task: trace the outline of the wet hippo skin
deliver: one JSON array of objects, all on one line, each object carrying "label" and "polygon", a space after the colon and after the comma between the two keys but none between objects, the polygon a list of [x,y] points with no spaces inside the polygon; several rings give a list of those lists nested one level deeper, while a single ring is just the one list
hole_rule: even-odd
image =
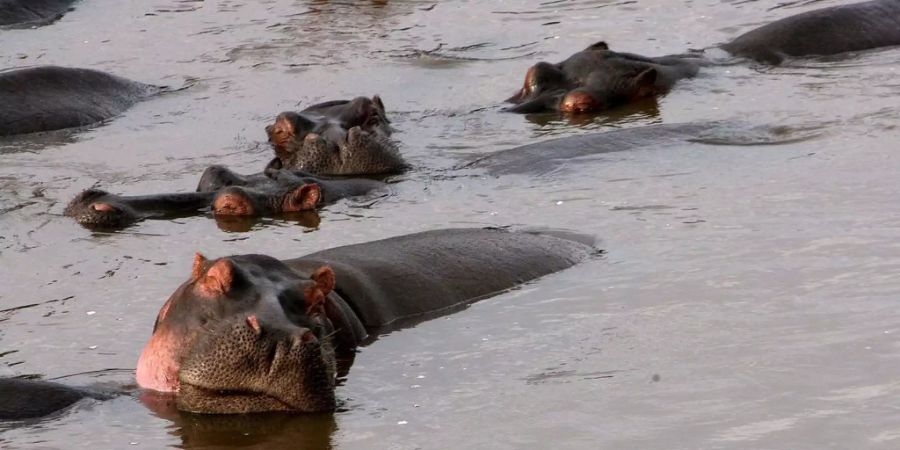
[{"label": "wet hippo skin", "polygon": [[112,229],[123,228],[141,220],[153,217],[164,217],[198,211],[210,206],[215,193],[176,193],[136,196],[121,196],[97,189],[88,189],[77,195],[67,206],[64,211],[65,216],[73,218],[81,225],[89,228],[106,229]]},{"label": "wet hippo skin", "polygon": [[725,50],[734,55],[774,64],[780,63],[787,57],[798,57],[816,55],[829,55],[896,45],[900,45],[900,0],[874,0],[866,2],[835,6],[811,11],[779,20],[748,32],[721,46]]},{"label": "wet hippo skin", "polygon": [[662,148],[700,138],[703,133],[725,127],[717,122],[702,122],[696,123],[649,125],[605,132],[563,137],[489,153],[463,165],[459,168],[483,168],[493,175],[516,174],[528,174],[535,175],[547,173],[573,162],[577,163],[578,159],[606,153],[634,150],[641,148]]},{"label": "wet hippo skin", "polygon": [[238,174],[222,166],[211,166],[204,171],[195,193],[169,193],[135,196],[121,196],[98,189],[85,190],[72,199],[63,212],[65,216],[73,218],[81,225],[88,228],[106,230],[120,229],[149,218],[170,218],[203,211],[209,208],[215,216],[271,216],[277,214],[312,210],[335,202],[341,199],[388,191],[387,183],[365,179],[328,179],[303,172],[278,169],[269,169],[264,173],[249,175]]},{"label": "wet hippo skin", "polygon": [[378,241],[335,248],[284,261],[261,255],[241,255],[209,260],[198,254],[192,273],[161,308],[151,336],[137,364],[136,379],[142,387],[175,394],[179,410],[207,413],[238,413],[264,411],[332,411],[335,407],[335,354],[351,350],[364,342],[369,332],[389,329],[414,318],[420,320],[498,293],[528,281],[569,267],[597,252],[584,236],[515,232],[493,229],[445,229],[413,234]]},{"label": "wet hippo skin", "polygon": [[703,62],[696,58],[667,56],[663,57],[649,57],[612,51],[606,43],[598,42],[556,64],[541,62],[531,67],[526,74],[523,88],[506,101],[517,104],[508,111],[523,113],[535,113],[550,110],[572,113],[580,113],[604,110],[667,92],[679,79],[694,76]]},{"label": "wet hippo skin", "polygon": [[33,380],[13,378],[0,378],[0,420],[4,421],[29,419],[42,417],[64,409],[84,398],[107,399],[110,395],[70,387],[56,383]]},{"label": "wet hippo skin", "polygon": [[409,167],[400,155],[396,143],[390,139],[391,130],[382,100],[377,96],[370,98],[360,97],[350,100],[331,101],[314,105],[299,112],[284,112],[278,115],[274,123],[266,127],[268,139],[283,167],[287,169],[297,169],[320,175],[366,175],[402,173]]},{"label": "wet hippo skin", "polygon": [[31,68],[0,72],[0,136],[6,136],[63,129],[91,125],[118,115],[139,101],[159,92],[161,88],[132,81],[96,70],[49,66]]},{"label": "wet hippo skin", "polygon": [[7,26],[23,27],[49,24],[62,16],[76,0],[0,0],[0,27]]},{"label": "wet hippo skin", "polygon": [[[584,113],[601,111],[665,93],[680,79],[694,76],[701,66],[711,64],[697,55],[679,55],[651,57],[612,51],[606,43],[598,42],[556,64],[541,62],[527,70],[523,87],[507,101],[515,104],[509,111],[521,113],[534,113],[546,111],[558,111],[566,113]],[[781,63],[786,57],[799,57],[834,54],[896,45],[900,45],[900,3],[896,0],[875,0],[820,9],[788,17],[750,31],[719,47],[733,55],[773,64]]]}]

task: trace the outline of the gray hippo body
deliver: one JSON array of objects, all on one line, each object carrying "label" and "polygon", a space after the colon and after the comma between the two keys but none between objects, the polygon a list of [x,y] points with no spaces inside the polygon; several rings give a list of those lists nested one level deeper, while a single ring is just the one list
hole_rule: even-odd
[{"label": "gray hippo body", "polygon": [[118,115],[139,101],[160,92],[161,88],[136,82],[96,70],[50,66],[29,68],[0,72],[0,137],[92,125]]},{"label": "gray hippo body", "polygon": [[368,334],[403,325],[407,320],[422,320],[569,267],[597,252],[580,237],[486,229],[436,230],[321,251],[300,258],[281,261],[262,255],[242,255],[209,260],[198,254],[190,279],[179,287],[161,309],[152,334],[138,362],[136,377],[140,387],[174,393],[179,410],[207,413],[239,413],[261,411],[329,411],[335,409],[335,355],[349,351],[366,341]]},{"label": "gray hippo body", "polygon": [[515,174],[541,174],[553,171],[578,159],[606,153],[634,150],[641,148],[657,148],[698,139],[706,132],[723,126],[715,122],[696,123],[651,125],[604,132],[558,138],[495,152],[482,156],[466,164],[461,168],[484,168],[492,175]]},{"label": "gray hippo body", "polygon": [[45,25],[50,23],[60,18],[63,14],[69,10],[71,6],[77,0],[0,0],[0,26],[23,27]]},{"label": "gray hippo body", "polygon": [[61,384],[43,381],[13,378],[0,378],[0,421],[24,420],[43,417],[64,409],[85,398],[91,398],[100,400],[107,399],[110,395],[89,390],[70,387]]},{"label": "gray hippo body", "polygon": [[811,11],[782,19],[752,30],[721,46],[731,54],[777,65],[787,57],[798,57],[835,54],[889,46],[900,45],[900,0],[873,0],[866,2],[842,5]]}]

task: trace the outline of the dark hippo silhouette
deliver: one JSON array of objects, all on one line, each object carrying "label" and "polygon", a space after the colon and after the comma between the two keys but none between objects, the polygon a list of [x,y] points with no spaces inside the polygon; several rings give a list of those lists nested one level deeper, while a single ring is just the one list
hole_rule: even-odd
[{"label": "dark hippo silhouette", "polygon": [[43,381],[14,378],[0,378],[0,420],[6,421],[13,420],[22,420],[42,417],[64,409],[85,398],[104,400],[110,398],[112,394],[77,388],[69,387],[61,384]]},{"label": "dark hippo silhouette", "polygon": [[541,62],[531,67],[526,74],[524,85],[520,91],[506,101],[517,104],[508,111],[523,113],[533,113],[552,110],[570,113],[579,113],[603,110],[667,92],[679,79],[696,75],[702,61],[696,58],[668,56],[655,58],[611,51],[605,42],[598,42],[556,64]]},{"label": "dark hippo silhouette", "polygon": [[0,0],[0,27],[7,26],[21,27],[45,25],[51,23],[60,18],[63,14],[69,10],[71,6],[77,0]]},{"label": "dark hippo silhouette", "polygon": [[663,148],[670,145],[700,139],[703,133],[722,127],[722,124],[714,122],[702,122],[698,123],[664,124],[635,127],[605,132],[563,137],[489,153],[464,164],[459,168],[483,168],[493,175],[516,174],[541,174],[550,172],[578,159],[605,153],[634,150],[641,148]]},{"label": "dark hippo silhouette", "polygon": [[314,105],[299,112],[284,112],[278,115],[274,123],[266,127],[269,141],[284,168],[304,170],[310,173],[325,175],[366,175],[403,173],[408,167],[400,155],[396,145],[390,138],[391,131],[382,100],[377,95],[370,99],[362,96],[352,100],[331,101]]},{"label": "dark hippo silhouette", "polygon": [[64,215],[72,218],[85,227],[104,230],[123,228],[142,220],[150,218],[166,218],[188,213],[193,213],[209,207],[215,194],[211,192],[197,193],[172,193],[136,196],[121,196],[98,189],[93,189],[84,190],[71,200],[64,210]]},{"label": "dark hippo silhouette", "polygon": [[211,166],[204,171],[196,192],[182,193],[169,193],[135,196],[121,196],[97,189],[88,189],[77,195],[65,208],[64,215],[73,218],[84,227],[107,230],[122,228],[148,218],[170,218],[193,214],[209,209],[215,216],[271,216],[277,214],[312,210],[336,202],[340,199],[387,191],[387,184],[378,181],[363,179],[327,179],[302,172],[277,169],[268,169],[265,174],[243,175],[233,172],[223,166]]},{"label": "dark hippo silhouette", "polygon": [[866,2],[835,6],[811,11],[788,17],[752,30],[721,46],[725,50],[734,55],[772,64],[778,64],[788,57],[800,57],[818,55],[830,55],[896,45],[900,45],[900,0],[874,0]]},{"label": "dark hippo silhouette", "polygon": [[[602,111],[624,104],[665,93],[680,79],[694,76],[700,67],[711,63],[697,55],[679,55],[651,57],[611,51],[606,43],[599,42],[557,64],[541,62],[531,67],[526,74],[524,86],[507,101],[517,104],[508,111],[523,113],[533,113],[553,110],[568,113],[582,113]],[[896,45],[900,45],[900,0],[874,0],[865,2],[820,9],[788,17],[750,31],[719,47],[735,56],[772,64],[779,64],[786,58],[825,55]]]},{"label": "dark hippo silhouette", "polygon": [[318,252],[296,259],[281,261],[262,255],[241,255],[209,260],[197,254],[191,276],[163,305],[137,365],[136,378],[142,388],[175,393],[178,410],[205,413],[240,413],[266,411],[332,411],[335,407],[335,358],[363,343],[370,332],[398,327],[406,320],[420,320],[495,294],[530,280],[567,268],[598,252],[580,236],[516,232],[493,229],[450,229],[424,232]]},{"label": "dark hippo silhouette", "polygon": [[52,66],[42,66],[33,68],[19,69],[0,73],[0,136],[5,136],[55,130],[91,125],[118,115],[139,101],[160,92],[162,88],[136,82],[95,70]]}]

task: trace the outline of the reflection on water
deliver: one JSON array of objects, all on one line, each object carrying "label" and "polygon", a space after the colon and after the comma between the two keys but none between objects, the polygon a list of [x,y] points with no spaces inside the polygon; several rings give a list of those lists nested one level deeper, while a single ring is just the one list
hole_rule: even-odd
[{"label": "reflection on water", "polygon": [[332,435],[338,429],[334,414],[329,413],[315,414],[296,414],[274,413],[242,415],[206,415],[180,412],[174,406],[174,397],[156,393],[142,393],[139,398],[141,403],[156,416],[170,422],[167,432],[181,442],[175,447],[186,449],[287,449],[311,450],[332,448]]},{"label": "reflection on water", "polygon": [[256,227],[258,228],[265,225],[273,223],[282,223],[286,225],[297,225],[310,230],[318,229],[321,219],[319,215],[316,211],[300,211],[280,214],[273,218],[267,218],[247,216],[237,216],[215,215],[213,216],[219,229],[226,232],[235,233],[242,233],[251,231]]}]

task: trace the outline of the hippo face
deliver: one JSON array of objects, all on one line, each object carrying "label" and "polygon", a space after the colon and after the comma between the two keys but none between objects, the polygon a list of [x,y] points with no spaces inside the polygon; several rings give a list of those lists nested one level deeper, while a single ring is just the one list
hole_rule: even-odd
[{"label": "hippo face", "polygon": [[521,113],[535,113],[554,110],[566,113],[588,113],[604,111],[620,105],[658,94],[657,81],[657,65],[649,59],[611,51],[605,42],[598,42],[556,64],[541,62],[531,67],[526,74],[524,85],[519,92],[506,100],[517,105],[509,111]]},{"label": "hippo face", "polygon": [[274,411],[326,411],[334,409],[335,357],[330,337],[334,330],[325,313],[325,298],[335,285],[334,272],[328,267],[319,268],[309,279],[304,279],[276,259],[261,255],[242,255],[210,261],[198,254],[195,259],[191,278],[180,286],[160,310],[152,335],[137,364],[136,379],[141,387],[166,392],[175,392],[177,407],[185,411],[216,414]]},{"label": "hippo face", "polygon": [[127,204],[120,200],[118,196],[99,189],[88,189],[77,195],[65,208],[64,215],[73,218],[81,225],[89,228],[104,229],[114,229],[124,227],[133,223],[139,219],[139,214]]},{"label": "hippo face", "polygon": [[318,184],[301,181],[292,186],[280,187],[263,191],[235,186],[226,187],[217,192],[212,203],[212,210],[215,215],[242,216],[259,216],[283,213],[314,210],[320,202],[321,196],[321,190]]},{"label": "hippo face", "polygon": [[345,139],[347,130],[358,127],[368,132],[374,132],[390,135],[391,131],[382,100],[376,95],[371,98],[359,97],[352,100],[331,101],[313,105],[300,112],[282,112],[276,118],[275,122],[265,128],[269,142],[278,154],[283,153],[291,142],[302,142],[311,132],[328,140],[329,145],[335,146]]},{"label": "hippo face", "polygon": [[298,113],[292,112],[282,112],[276,118],[275,122],[265,128],[269,142],[277,152],[283,152],[288,143],[296,139],[302,139],[316,127],[316,123]]}]

